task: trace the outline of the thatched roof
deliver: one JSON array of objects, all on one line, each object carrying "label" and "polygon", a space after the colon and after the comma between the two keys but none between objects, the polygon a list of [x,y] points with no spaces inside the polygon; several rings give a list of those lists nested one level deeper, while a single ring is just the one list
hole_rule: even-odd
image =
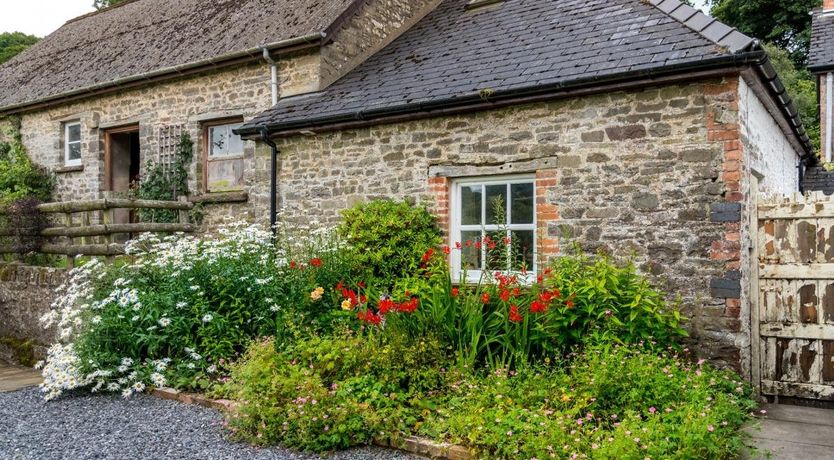
[{"label": "thatched roof", "polygon": [[354,0],[133,0],[120,5],[73,19],[31,48],[0,67],[0,111],[8,112],[11,108],[49,100],[141,76],[148,73],[204,61],[254,49],[259,46],[323,32]]}]

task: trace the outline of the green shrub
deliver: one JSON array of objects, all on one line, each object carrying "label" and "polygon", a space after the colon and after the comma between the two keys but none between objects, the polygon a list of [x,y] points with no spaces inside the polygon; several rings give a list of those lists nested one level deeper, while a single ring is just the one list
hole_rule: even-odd
[{"label": "green shrub", "polygon": [[401,340],[384,343],[348,335],[328,337],[314,337],[298,342],[281,352],[276,351],[274,342],[270,340],[255,344],[250,348],[241,363],[233,367],[230,381],[219,391],[221,395],[243,402],[229,423],[237,437],[260,445],[279,444],[308,451],[320,452],[372,443],[373,437],[384,437],[409,431],[418,422],[420,412],[426,408],[427,394],[442,388],[445,380],[444,354],[438,342],[429,339]]},{"label": "green shrub", "polygon": [[[660,292],[652,288],[631,263],[619,264],[604,256],[589,257],[581,254],[567,255],[557,259],[528,287],[522,274],[504,275],[499,273],[475,286],[457,287],[451,281],[444,256],[429,250],[423,258],[427,266],[413,278],[399,283],[401,290],[395,291],[393,299],[357,306],[363,319],[370,323],[385,323],[385,331],[415,336],[436,335],[456,351],[458,365],[472,367],[485,364],[493,368],[511,367],[523,362],[536,362],[546,357],[561,356],[577,347],[592,343],[642,343],[650,347],[664,348],[687,334],[680,326],[680,313],[667,306]],[[418,304],[404,310],[399,305],[409,299]],[[369,294],[366,298],[377,299],[377,295]]]},{"label": "green shrub", "polygon": [[4,208],[14,201],[25,198],[33,198],[43,201],[50,201],[55,185],[55,177],[44,168],[31,162],[27,154],[17,127],[13,126],[4,136],[11,142],[0,142],[0,208]]},{"label": "green shrub", "polygon": [[406,202],[380,200],[361,204],[343,212],[343,221],[337,231],[354,252],[357,265],[382,286],[391,287],[397,279],[410,273],[419,266],[420,258],[426,250],[440,244],[440,232],[432,215],[423,207],[413,206]]},{"label": "green shrub", "polygon": [[162,239],[147,235],[130,243],[128,249],[134,260],[110,267],[93,261],[74,271],[71,280],[59,297],[58,308],[44,319],[47,324],[57,323],[63,341],[50,351],[45,374],[48,396],[55,397],[66,389],[90,387],[97,391],[121,391],[128,395],[147,386],[166,384],[180,388],[206,388],[222,362],[232,359],[257,337],[277,336],[284,341],[337,327],[350,321],[350,314],[333,307],[337,299],[323,287],[337,284],[352,265],[335,246],[339,243],[322,238],[310,240],[305,247],[285,241],[277,250],[271,243],[271,234],[253,227],[237,225],[222,228],[216,237],[175,236]]},{"label": "green shrub", "polygon": [[[176,201],[179,196],[185,196],[189,194],[188,181],[188,168],[193,158],[193,141],[188,133],[183,133],[180,138],[174,158],[174,163],[170,169],[166,168],[161,164],[148,160],[145,173],[137,186],[136,195],[138,199],[162,201]],[[144,222],[175,223],[179,221],[178,211],[154,209],[139,209],[138,213],[139,219]]]},{"label": "green shrub", "polygon": [[419,431],[422,435],[475,447],[479,458],[578,458],[586,456],[597,459],[650,458],[679,459],[735,459],[743,445],[742,425],[749,420],[748,413],[756,407],[750,387],[734,374],[714,370],[710,366],[670,356],[660,356],[629,347],[590,347],[567,367],[547,368],[521,368],[516,375],[500,372],[484,377],[472,377],[459,384],[444,400],[444,404],[427,419]]}]

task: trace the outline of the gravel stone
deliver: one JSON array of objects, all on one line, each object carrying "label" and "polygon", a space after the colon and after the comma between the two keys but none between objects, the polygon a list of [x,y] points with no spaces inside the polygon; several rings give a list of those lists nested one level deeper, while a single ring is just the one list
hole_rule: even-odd
[{"label": "gravel stone", "polygon": [[[126,400],[116,396],[85,395],[64,397],[48,403],[43,401],[38,389],[32,388],[10,393],[0,393],[0,460],[126,459],[159,460],[166,459],[194,459],[207,460],[244,459],[261,460],[271,459],[304,460],[321,458],[280,448],[258,448],[246,444],[229,442],[225,437],[221,414],[214,410],[142,395]],[[326,458],[337,460],[415,460],[421,457],[381,448],[368,447],[335,453]]]}]

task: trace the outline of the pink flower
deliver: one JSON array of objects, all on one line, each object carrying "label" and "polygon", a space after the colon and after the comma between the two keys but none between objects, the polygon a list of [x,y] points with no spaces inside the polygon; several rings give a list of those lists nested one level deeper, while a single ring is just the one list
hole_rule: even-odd
[{"label": "pink flower", "polygon": [[657,409],[654,407],[650,407],[649,410],[650,413],[653,414],[657,412]]},{"label": "pink flower", "polygon": [[707,428],[709,432],[713,432],[714,431],[714,427],[713,425],[709,425],[708,428]]}]

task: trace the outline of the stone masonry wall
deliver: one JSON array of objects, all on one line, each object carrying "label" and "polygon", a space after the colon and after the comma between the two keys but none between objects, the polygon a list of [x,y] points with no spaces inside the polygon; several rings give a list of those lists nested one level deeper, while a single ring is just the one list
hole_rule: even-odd
[{"label": "stone masonry wall", "polygon": [[346,74],[359,64],[391,42],[421,19],[439,4],[441,0],[365,0],[342,21],[331,34],[331,41],[322,51],[321,87],[325,88]]},{"label": "stone masonry wall", "polygon": [[50,268],[0,264],[0,343],[6,343],[10,338],[12,342],[33,339],[41,348],[49,345],[55,341],[56,330],[47,330],[40,326],[39,318],[50,311],[51,305],[55,298],[55,290],[67,280],[67,270]]},{"label": "stone masonry wall", "polygon": [[[92,199],[99,198],[105,188],[104,154],[105,130],[114,127],[138,124],[140,128],[141,163],[143,172],[148,159],[156,159],[159,153],[158,140],[159,127],[182,125],[195,142],[194,160],[189,176],[189,186],[193,195],[204,191],[202,163],[205,148],[202,142],[205,122],[238,116],[247,120],[269,108],[271,102],[270,69],[263,61],[112,94],[55,106],[22,115],[23,140],[33,161],[57,172],[56,200]],[[268,169],[268,163],[256,164],[255,143],[246,142],[244,165],[244,189],[249,192],[249,203],[205,204],[206,223],[209,228],[227,216],[248,220],[263,220],[268,206],[268,190],[259,187]],[[309,88],[311,75],[318,73],[319,51],[313,50],[280,57],[281,93],[294,94],[317,89],[318,79],[313,89]],[[80,121],[82,125],[82,166],[65,168],[63,162],[63,122]]]},{"label": "stone masonry wall", "polygon": [[448,215],[448,182],[455,177],[536,172],[538,210],[546,253],[558,251],[576,240],[588,251],[605,250],[620,256],[635,255],[640,268],[672,296],[682,296],[681,308],[690,321],[688,326],[702,353],[716,362],[746,371],[743,344],[749,328],[740,321],[740,289],[718,289],[737,278],[741,266],[738,239],[741,214],[734,204],[741,200],[739,171],[730,171],[743,154],[738,139],[738,78],[585,97],[442,118],[415,121],[309,136],[296,136],[278,140],[282,151],[279,186],[280,207],[287,222],[336,224],[340,210],[366,200],[378,198],[407,198],[431,204],[445,223]]}]

